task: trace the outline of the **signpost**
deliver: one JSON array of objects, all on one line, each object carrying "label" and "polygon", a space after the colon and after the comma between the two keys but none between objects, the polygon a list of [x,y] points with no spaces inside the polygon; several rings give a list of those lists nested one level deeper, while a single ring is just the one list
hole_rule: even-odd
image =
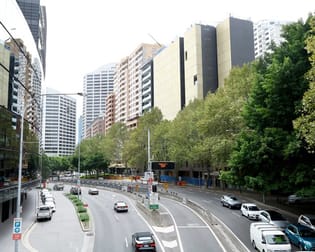
[{"label": "signpost", "polygon": [[13,227],[13,232],[12,239],[15,240],[20,240],[22,235],[22,218],[14,218]]}]

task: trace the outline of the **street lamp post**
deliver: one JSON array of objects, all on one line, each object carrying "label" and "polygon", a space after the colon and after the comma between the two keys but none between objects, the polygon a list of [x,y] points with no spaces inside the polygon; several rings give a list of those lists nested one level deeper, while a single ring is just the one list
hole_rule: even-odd
[{"label": "street lamp post", "polygon": [[[25,110],[27,107],[24,103],[24,98],[22,99],[21,112],[21,121],[19,149],[19,157],[18,178],[18,189],[17,196],[16,215],[16,219],[22,219],[20,218],[22,210],[21,206],[21,201],[22,181],[22,175],[23,155],[23,147],[24,127],[24,118]],[[41,96],[45,96],[58,95],[58,96],[65,95],[76,95],[83,96],[85,95],[81,92],[76,92],[78,93],[63,93],[51,94],[49,93],[45,94],[41,94]],[[19,252],[19,239],[15,239],[15,252]],[[78,170],[80,173],[80,158],[79,156],[78,166]],[[41,175],[42,177],[42,156],[41,158]],[[80,184],[80,180],[78,178],[78,184]],[[43,151],[41,151],[41,155],[43,155]],[[20,220],[20,223],[22,223],[22,220]],[[41,177],[41,182],[42,182],[42,178]],[[42,131],[41,129],[41,133],[42,135]]]},{"label": "street lamp post", "polygon": [[[24,100],[22,103],[21,125],[20,133],[19,160],[18,179],[17,205],[16,208],[16,217],[17,219],[20,218],[21,208],[20,209],[21,199],[21,190],[22,174],[22,170],[23,152],[23,144],[24,126]],[[19,239],[16,239],[15,242],[15,252],[18,252],[19,250]]]}]

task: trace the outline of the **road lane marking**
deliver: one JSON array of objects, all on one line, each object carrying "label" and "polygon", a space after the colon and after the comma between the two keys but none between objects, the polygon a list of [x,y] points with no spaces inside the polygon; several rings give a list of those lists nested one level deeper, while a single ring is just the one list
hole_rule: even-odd
[{"label": "road lane marking", "polygon": [[175,240],[170,241],[166,241],[162,240],[162,242],[164,246],[165,247],[170,248],[174,248],[178,246],[177,241]]},{"label": "road lane marking", "polygon": [[174,225],[170,225],[172,226],[164,227],[152,226],[155,231],[161,233],[167,233],[174,232],[175,228],[174,230]]},{"label": "road lane marking", "polygon": [[34,228],[36,227],[37,223],[38,222],[36,222],[32,224],[30,228],[26,231],[24,235],[22,235],[22,244],[25,245],[23,246],[29,250],[27,251],[34,252],[39,252],[39,251],[32,247],[29,241],[29,236]]},{"label": "road lane marking", "polygon": [[127,249],[128,247],[128,241],[126,236],[125,238],[125,243]]},{"label": "road lane marking", "polygon": [[178,228],[183,229],[195,229],[193,228],[200,229],[208,229],[208,227],[206,226],[201,225],[203,226],[198,225],[200,226],[193,225],[195,226],[189,225],[185,226],[177,226]]},{"label": "road lane marking", "polygon": [[181,252],[184,252],[183,246],[182,244],[181,237],[178,230],[176,222],[174,217],[170,211],[165,205],[160,203],[160,205],[162,205],[164,209],[168,212],[172,220],[175,225],[175,229],[178,241],[179,241],[179,248]]}]

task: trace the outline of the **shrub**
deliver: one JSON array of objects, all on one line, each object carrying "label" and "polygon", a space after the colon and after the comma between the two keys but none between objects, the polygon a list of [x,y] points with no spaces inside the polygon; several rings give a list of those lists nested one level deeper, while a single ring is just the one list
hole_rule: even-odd
[{"label": "shrub", "polygon": [[79,216],[81,222],[88,222],[89,220],[89,215],[86,213],[80,213]]},{"label": "shrub", "polygon": [[87,212],[87,209],[82,206],[78,206],[77,209],[78,214],[79,213],[83,213]]},{"label": "shrub", "polygon": [[83,202],[79,200],[73,203],[78,207],[83,206]]}]

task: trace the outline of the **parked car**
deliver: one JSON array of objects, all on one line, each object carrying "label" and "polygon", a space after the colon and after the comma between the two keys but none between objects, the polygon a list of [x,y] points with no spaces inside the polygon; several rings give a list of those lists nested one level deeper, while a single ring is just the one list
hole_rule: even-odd
[{"label": "parked car", "polygon": [[51,220],[52,216],[52,212],[50,207],[46,205],[42,205],[37,208],[37,212],[36,215],[37,221],[45,219]]},{"label": "parked car", "polygon": [[267,252],[268,251],[272,252],[281,251],[291,251],[291,245],[288,239],[283,231],[273,224],[260,222],[255,222],[250,224],[250,240],[254,249],[259,251],[263,251]]},{"label": "parked car", "polygon": [[288,225],[290,224],[288,220],[284,218],[282,214],[274,210],[261,210],[259,216],[259,220],[263,221],[261,222],[266,222],[277,226],[282,229],[280,230],[285,230]]},{"label": "parked car", "polygon": [[70,190],[70,194],[77,195],[81,195],[81,188],[77,186],[72,186]]},{"label": "parked car", "polygon": [[298,217],[298,223],[302,225],[306,226],[314,230],[315,230],[315,215],[307,214],[303,214]]},{"label": "parked car", "polygon": [[286,227],[285,232],[291,243],[292,243],[297,246],[300,250],[305,251],[314,251],[315,249],[315,231],[312,229],[298,223],[299,224],[289,224],[287,228]]},{"label": "parked car", "polygon": [[53,190],[55,190],[60,191],[61,189],[61,191],[64,190],[64,184],[62,183],[58,183],[53,186]]},{"label": "parked car", "polygon": [[126,202],[122,201],[118,201],[114,203],[114,210],[117,212],[128,212],[128,206]]},{"label": "parked car", "polygon": [[254,204],[252,203],[243,203],[241,206],[241,213],[242,215],[247,217],[248,219],[259,220],[260,209]]},{"label": "parked car", "polygon": [[291,194],[293,195],[289,195],[287,200],[288,204],[302,204],[313,203],[314,205],[315,201],[315,197],[309,196],[304,196],[296,194]]},{"label": "parked car", "polygon": [[241,204],[242,204],[235,196],[231,195],[223,195],[220,200],[223,207],[224,206],[225,206],[231,209],[232,208],[240,209],[241,208]]},{"label": "parked car", "polygon": [[150,232],[137,232],[132,235],[132,245],[136,252],[137,251],[156,251],[156,244],[152,233]]},{"label": "parked car", "polygon": [[91,188],[88,190],[88,194],[93,195],[98,195],[99,194],[99,190],[96,188]]},{"label": "parked car", "polygon": [[47,201],[46,203],[45,201],[45,205],[50,207],[50,208],[52,212],[52,213],[56,212],[56,204],[55,203],[51,201]]}]

